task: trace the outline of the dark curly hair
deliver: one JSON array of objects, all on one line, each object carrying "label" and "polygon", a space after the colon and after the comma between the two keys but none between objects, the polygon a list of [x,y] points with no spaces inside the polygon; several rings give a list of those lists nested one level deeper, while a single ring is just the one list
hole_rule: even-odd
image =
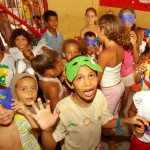
[{"label": "dark curly hair", "polygon": [[128,28],[120,22],[120,19],[116,16],[112,14],[106,14],[101,17],[100,16],[99,23],[100,30],[104,30],[104,33],[105,35],[108,39],[113,41],[117,43],[118,45],[125,46],[129,45],[130,41],[130,33]]},{"label": "dark curly hair", "polygon": [[15,40],[18,36],[22,36],[21,35],[27,39],[29,45],[30,43],[31,45],[31,36],[26,30],[19,28],[17,28],[13,30],[12,31],[10,38],[11,47],[15,47],[16,46],[15,44]]}]

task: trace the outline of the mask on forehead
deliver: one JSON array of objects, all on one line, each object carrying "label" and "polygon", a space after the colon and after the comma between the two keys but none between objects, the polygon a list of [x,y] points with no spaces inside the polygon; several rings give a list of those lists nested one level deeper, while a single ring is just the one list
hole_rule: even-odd
[{"label": "mask on forehead", "polygon": [[86,43],[87,46],[91,46],[90,45],[94,47],[95,49],[96,47],[96,39],[91,39],[86,37],[85,39]]},{"label": "mask on forehead", "polygon": [[121,13],[120,18],[121,16],[121,22],[124,24],[128,22],[130,22],[132,26],[133,26],[135,19],[135,15],[133,14],[125,14]]}]

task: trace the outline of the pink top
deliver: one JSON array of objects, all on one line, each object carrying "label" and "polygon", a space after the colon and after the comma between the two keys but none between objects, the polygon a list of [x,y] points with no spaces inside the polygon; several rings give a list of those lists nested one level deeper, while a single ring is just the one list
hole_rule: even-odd
[{"label": "pink top", "polygon": [[128,50],[129,51],[124,50],[124,59],[121,69],[120,74],[121,72],[121,77],[125,77],[131,74],[131,72],[132,74],[134,70],[133,67],[133,58],[132,51]]}]

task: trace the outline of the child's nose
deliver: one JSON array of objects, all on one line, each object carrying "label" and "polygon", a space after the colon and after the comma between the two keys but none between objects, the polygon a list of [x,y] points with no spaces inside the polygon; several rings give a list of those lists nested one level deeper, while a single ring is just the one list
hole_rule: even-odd
[{"label": "child's nose", "polygon": [[86,78],[85,81],[85,86],[90,86],[91,84],[90,80],[88,79],[90,78]]}]

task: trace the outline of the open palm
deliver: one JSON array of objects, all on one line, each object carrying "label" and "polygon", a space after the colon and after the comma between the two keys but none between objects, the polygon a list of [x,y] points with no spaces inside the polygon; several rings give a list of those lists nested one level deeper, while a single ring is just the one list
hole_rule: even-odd
[{"label": "open palm", "polygon": [[50,103],[51,102],[47,101],[46,107],[45,109],[42,103],[41,99],[38,99],[38,104],[39,108],[38,108],[33,101],[32,106],[34,110],[35,110],[36,114],[31,113],[30,116],[38,123],[42,130],[46,130],[50,128],[55,125],[56,122],[59,116],[59,112],[57,109],[56,114],[52,114],[50,107]]}]

